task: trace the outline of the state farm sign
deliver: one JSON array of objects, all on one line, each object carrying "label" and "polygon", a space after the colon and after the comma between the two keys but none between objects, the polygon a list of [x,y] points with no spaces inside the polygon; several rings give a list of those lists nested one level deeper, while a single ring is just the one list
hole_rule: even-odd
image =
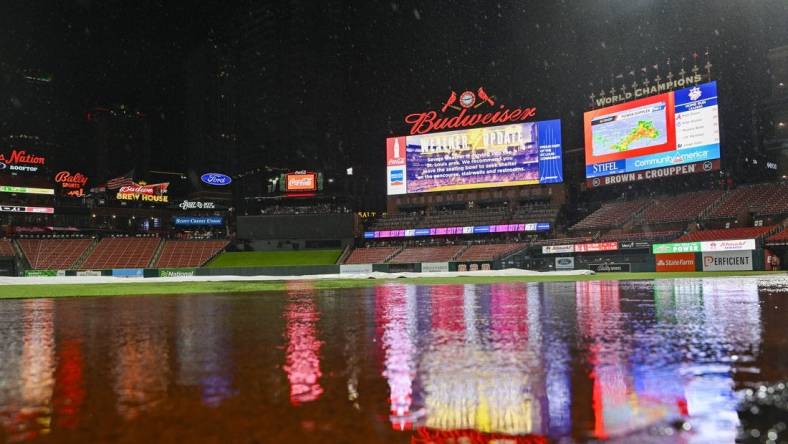
[{"label": "state farm sign", "polygon": [[695,253],[676,253],[672,254],[655,254],[656,262],[656,271],[659,272],[694,271],[696,270]]}]

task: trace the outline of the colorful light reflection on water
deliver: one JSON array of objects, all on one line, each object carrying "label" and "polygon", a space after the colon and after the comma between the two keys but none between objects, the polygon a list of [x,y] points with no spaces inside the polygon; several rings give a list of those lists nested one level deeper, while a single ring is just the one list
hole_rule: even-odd
[{"label": "colorful light reflection on water", "polygon": [[[626,441],[638,435],[665,442],[733,442],[740,431],[739,400],[745,387],[788,380],[788,322],[788,279],[770,278],[423,286],[391,283],[363,289],[321,290],[296,282],[286,292],[245,295],[0,301],[0,441],[83,442],[154,439],[163,435],[189,441],[364,442],[440,443],[501,441],[531,443],[562,439],[610,439]],[[690,431],[671,428],[677,422]]]}]

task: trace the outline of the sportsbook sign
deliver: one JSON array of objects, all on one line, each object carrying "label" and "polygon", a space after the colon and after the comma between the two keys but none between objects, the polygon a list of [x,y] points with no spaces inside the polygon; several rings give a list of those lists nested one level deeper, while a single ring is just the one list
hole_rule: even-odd
[{"label": "sportsbook sign", "polygon": [[697,173],[715,171],[720,169],[720,159],[706,161],[658,168],[644,171],[627,173],[588,179],[586,183],[588,187],[593,187],[619,184],[678,176]]}]

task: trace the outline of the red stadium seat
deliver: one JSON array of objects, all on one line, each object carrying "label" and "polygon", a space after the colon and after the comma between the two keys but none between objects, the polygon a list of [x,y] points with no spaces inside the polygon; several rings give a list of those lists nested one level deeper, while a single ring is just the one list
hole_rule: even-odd
[{"label": "red stadium seat", "polygon": [[18,243],[28,261],[33,269],[68,269],[73,267],[77,261],[94,241],[90,239],[19,239]]},{"label": "red stadium seat", "polygon": [[704,230],[692,232],[678,238],[673,242],[692,242],[718,240],[751,239],[757,239],[766,235],[774,230],[775,226],[767,227],[750,227],[742,228],[720,229]]},{"label": "red stadium seat", "polygon": [[157,238],[130,238],[106,238],[102,239],[80,267],[82,269],[101,269],[124,268],[145,268],[149,265],[156,250],[161,240]]},{"label": "red stadium seat", "polygon": [[170,268],[197,267],[201,266],[227,246],[228,241],[224,240],[166,240],[155,265],[158,268]]},{"label": "red stadium seat", "polygon": [[463,248],[463,246],[442,246],[438,247],[422,247],[406,248],[387,262],[391,263],[409,263],[432,262],[445,262],[454,259]]},{"label": "red stadium seat", "polygon": [[399,250],[399,247],[371,247],[367,248],[360,248],[354,249],[344,262],[346,264],[368,264],[383,263],[388,258]]}]

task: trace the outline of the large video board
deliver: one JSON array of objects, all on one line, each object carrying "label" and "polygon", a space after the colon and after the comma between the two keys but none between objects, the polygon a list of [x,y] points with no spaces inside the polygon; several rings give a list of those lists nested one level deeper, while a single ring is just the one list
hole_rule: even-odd
[{"label": "large video board", "polygon": [[563,182],[561,131],[560,120],[549,120],[426,134],[387,138],[387,191],[389,195],[523,185],[555,183]]},{"label": "large video board", "polygon": [[715,170],[719,169],[720,145],[716,81],[690,87],[591,111],[584,114],[586,178],[589,186],[605,185]]}]

